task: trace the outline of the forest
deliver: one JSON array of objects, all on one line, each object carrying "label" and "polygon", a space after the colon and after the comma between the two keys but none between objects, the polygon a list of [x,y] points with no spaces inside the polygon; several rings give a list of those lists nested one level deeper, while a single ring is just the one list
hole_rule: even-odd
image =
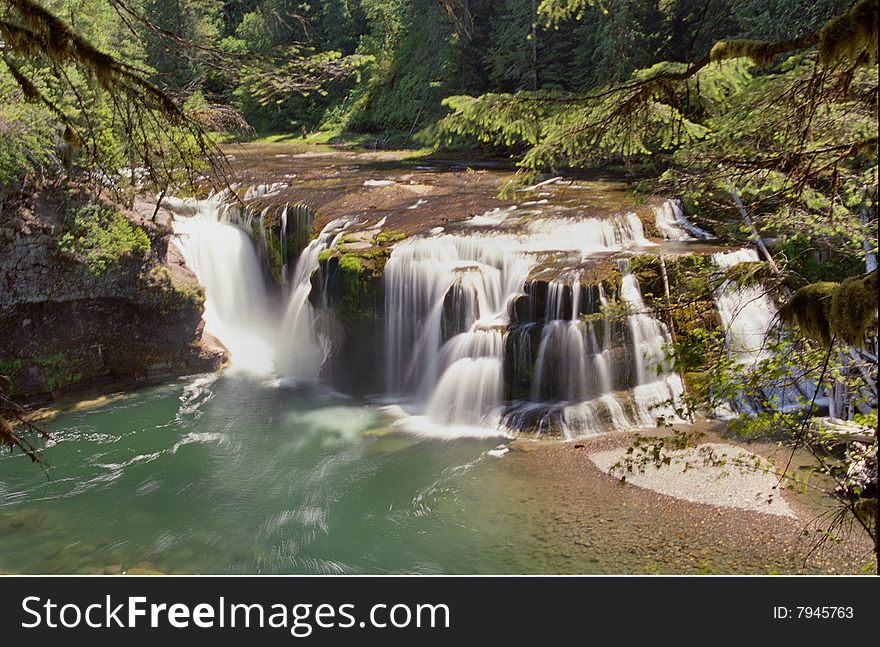
[{"label": "forest", "polygon": [[[347,386],[362,378],[345,376],[330,347],[352,358],[369,357],[350,340],[375,326],[386,352],[385,379],[395,382],[393,339],[407,340],[404,326],[391,334],[397,241],[409,242],[446,221],[371,225],[329,225],[334,208],[315,169],[305,163],[265,182],[303,182],[275,222],[270,187],[245,195],[237,165],[252,147],[288,146],[303,155],[404,153],[409,168],[468,168],[453,186],[460,192],[478,168],[504,173],[472,215],[526,196],[532,206],[563,182],[621,181],[635,213],[658,197],[675,199],[673,224],[695,235],[668,232],[659,218],[639,216],[645,239],[661,241],[661,251],[606,262],[585,256],[577,280],[560,279],[560,301],[603,348],[598,353],[587,336],[541,363],[553,333],[541,316],[520,327],[527,307],[509,301],[499,354],[498,401],[569,403],[645,386],[643,359],[630,359],[629,378],[611,371],[613,386],[584,386],[600,368],[580,368],[585,378],[547,377],[569,353],[603,356],[615,334],[639,351],[639,307],[663,329],[657,375],[681,375],[669,417],[691,425],[637,440],[617,468],[629,474],[668,463],[669,453],[696,447],[700,420],[728,407],[724,433],[807,453],[796,470],[790,457],[769,471],[792,489],[822,488],[836,503],[818,519],[820,542],[834,543],[851,529],[874,546],[867,568],[876,572],[877,506],[878,0],[83,0],[0,0],[0,247],[0,323],[0,440],[13,452],[51,464],[51,433],[29,413],[86,384],[111,384],[126,368],[96,368],[67,348],[20,342],[22,320],[56,332],[72,313],[45,306],[100,297],[106,309],[125,280],[135,282],[132,313],[95,315],[95,322],[143,317],[147,328],[177,322],[193,334],[205,303],[204,276],[185,284],[165,260],[171,230],[158,219],[164,202],[177,218],[184,202],[225,191],[243,204],[256,199],[263,214],[238,223],[256,244],[271,299],[281,293],[321,326],[321,308],[341,319],[316,333],[321,376]],[[732,349],[722,293],[729,289],[770,301],[773,323],[748,362]],[[151,342],[132,332],[141,354],[183,376],[220,366],[216,357],[194,356],[190,340]],[[44,232],[53,255],[31,281],[18,247],[32,230]],[[691,239],[755,252],[725,266],[712,258],[719,250],[662,245]],[[437,324],[441,343],[480,324],[480,316],[455,313]],[[533,408],[514,406],[500,414],[505,427],[538,434]],[[535,297],[539,271],[533,267],[523,290],[548,313],[550,296]],[[441,294],[438,309],[445,311],[468,285],[451,278],[450,292]],[[556,403],[550,426],[573,438]],[[309,242],[327,240],[302,275]],[[114,349],[102,334],[78,345]],[[532,363],[525,373],[514,367],[525,347]],[[328,330],[345,331],[345,341],[323,343]],[[444,381],[438,377],[427,409],[430,415]],[[392,192],[372,176],[361,185]],[[294,233],[294,213],[311,219]],[[631,319],[617,333],[608,318]],[[626,296],[629,276],[636,280],[636,298]],[[416,360],[395,386],[405,389]],[[618,425],[608,403],[603,424]],[[294,357],[318,351],[296,347]],[[735,459],[711,456],[714,465]]]}]

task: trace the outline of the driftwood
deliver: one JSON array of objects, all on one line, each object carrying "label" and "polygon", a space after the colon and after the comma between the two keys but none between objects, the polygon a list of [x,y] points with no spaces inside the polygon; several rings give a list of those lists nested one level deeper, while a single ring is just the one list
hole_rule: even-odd
[{"label": "driftwood", "polygon": [[823,440],[842,442],[858,442],[868,444],[872,444],[876,439],[876,431],[868,427],[853,422],[830,417],[819,417],[811,419],[810,424],[811,430],[823,433]]},{"label": "driftwood", "polygon": [[521,191],[525,192],[529,192],[534,191],[540,188],[552,183],[563,179],[563,176],[556,176],[538,183],[532,186],[521,189]]}]

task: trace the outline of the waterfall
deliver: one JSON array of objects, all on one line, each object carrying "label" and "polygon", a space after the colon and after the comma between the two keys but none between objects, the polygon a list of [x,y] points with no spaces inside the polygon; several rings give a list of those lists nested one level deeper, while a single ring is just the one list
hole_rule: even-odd
[{"label": "waterfall", "polygon": [[[731,281],[727,281],[716,290],[715,299],[721,319],[728,349],[743,362],[755,362],[764,357],[766,339],[777,318],[777,310],[772,302],[760,286],[735,286]],[[744,262],[759,262],[758,253],[752,249],[741,249],[731,252],[712,254],[712,263],[722,269],[728,269]]]},{"label": "waterfall", "polygon": [[655,218],[655,225],[666,240],[681,241],[699,239],[714,239],[715,236],[692,224],[684,214],[679,199],[665,200],[661,205],[653,207]]},{"label": "waterfall", "polygon": [[[205,200],[166,198],[165,204],[174,214],[175,242],[206,292],[205,329],[224,343],[229,350],[232,367],[259,374],[277,373],[301,380],[317,380],[327,350],[317,331],[315,311],[309,301],[312,274],[318,268],[320,252],[335,245],[352,219],[338,219],[327,224],[318,237],[309,243],[299,256],[291,278],[283,317],[270,307],[266,278],[256,250],[255,242],[244,230],[254,233],[254,217],[258,218],[260,236],[265,250],[267,239],[264,223],[268,208],[256,212],[226,203],[224,193]],[[299,228],[311,221],[312,212],[299,204],[290,209],[285,205],[281,210],[280,242],[283,262],[287,262],[287,219],[291,212]],[[246,198],[263,197],[279,187],[262,185],[246,192]]]},{"label": "waterfall", "polygon": [[[652,426],[660,416],[673,420],[683,386],[665,358],[667,328],[647,312],[638,283],[625,260],[614,265],[608,258],[627,250],[637,251],[654,245],[645,238],[640,219],[633,213],[603,219],[509,209],[489,232],[467,222],[450,231],[439,230],[396,243],[385,266],[385,363],[387,396],[404,400],[407,414],[394,424],[409,431],[452,437],[459,435],[496,435],[527,428],[552,430],[569,438],[607,430]],[[287,265],[287,219],[312,218],[310,213],[296,205],[272,211],[228,206],[220,196],[204,201],[171,200],[177,242],[206,291],[206,328],[228,345],[234,366],[263,374],[273,372],[299,380],[317,380],[331,347],[321,309],[313,307],[321,252],[334,247],[356,220],[347,217],[330,222],[302,251],[281,292],[286,306],[276,311],[269,307],[267,269],[255,250],[270,250],[267,218],[280,216],[282,261]],[[621,284],[612,283],[608,295],[591,270],[621,272]],[[265,198],[272,187],[261,187],[254,195]],[[617,312],[614,303],[625,303],[627,312]],[[508,392],[513,382],[521,386],[514,396]]]},{"label": "waterfall", "polygon": [[[439,357],[443,342],[443,326],[464,315],[470,316],[467,326],[505,324],[507,299],[519,292],[533,261],[527,257],[510,253],[509,246],[512,242],[509,237],[445,236],[408,240],[396,245],[385,267],[386,305],[386,355],[387,389],[390,394],[402,395],[433,392],[439,378]],[[451,289],[459,296],[446,301]]]},{"label": "waterfall", "polygon": [[[619,349],[621,329],[598,309],[606,301],[601,287],[581,285],[580,272],[570,266],[626,249],[651,246],[635,213],[611,218],[531,218],[506,229],[507,212],[490,233],[473,230],[410,239],[395,246],[385,268],[386,304],[386,374],[388,395],[410,397],[415,415],[398,422],[401,427],[421,433],[433,425],[446,425],[439,433],[454,434],[463,430],[506,431],[524,427],[561,426],[563,435],[572,436],[608,429],[655,423],[657,408],[672,408],[681,392],[681,383],[662,369],[663,325],[640,311],[629,316],[635,347],[632,354],[661,368],[641,368],[635,389],[625,395],[627,413],[612,390],[629,372],[619,366],[622,356]],[[539,312],[532,303],[528,309],[535,321],[509,321],[515,299],[538,297],[525,294],[530,273],[547,261],[562,265],[547,284],[546,298]],[[518,375],[529,382],[527,400],[504,402],[505,374]],[[643,310],[638,286],[630,276],[626,286]],[[598,336],[595,323],[583,315],[605,317]]]},{"label": "waterfall", "polygon": [[[772,355],[766,346],[768,338],[777,322],[778,314],[775,305],[760,286],[737,286],[731,281],[726,281],[716,289],[714,296],[721,320],[727,349],[740,365],[753,366]],[[813,384],[781,375],[777,385],[764,389],[765,400],[776,403],[772,407],[780,411],[801,409],[800,398],[812,398]],[[755,250],[745,248],[730,252],[712,254],[712,263],[723,270],[744,262],[757,262],[760,258]],[[739,409],[748,412],[761,408],[761,404],[741,399],[733,404]]]},{"label": "waterfall", "polygon": [[628,320],[633,340],[633,354],[637,385],[644,385],[654,381],[668,372],[668,361],[666,357],[665,346],[671,341],[666,326],[648,314],[637,279],[630,273],[628,261],[621,261],[622,283],[621,297],[630,309]]},{"label": "waterfall", "polygon": [[242,229],[228,221],[227,206],[219,196],[208,200],[182,200],[167,198],[165,203],[176,215],[173,222],[176,243],[191,270],[195,273],[205,290],[205,330],[222,341],[229,351],[232,367],[262,374],[273,371],[274,346],[272,318],[264,276],[252,242]]},{"label": "waterfall", "polygon": [[319,268],[319,258],[321,251],[334,247],[352,221],[348,218],[339,218],[327,224],[317,238],[310,242],[298,259],[291,281],[291,288],[281,326],[281,337],[279,344],[278,371],[286,376],[301,380],[313,380],[318,378],[327,353],[327,345],[321,341],[317,327],[317,315],[309,300],[312,274]]}]

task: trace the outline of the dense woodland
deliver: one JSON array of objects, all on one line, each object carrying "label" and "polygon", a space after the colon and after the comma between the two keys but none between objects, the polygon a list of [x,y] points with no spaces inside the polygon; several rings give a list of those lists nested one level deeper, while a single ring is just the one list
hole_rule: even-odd
[{"label": "dense woodland", "polygon": [[[627,174],[638,190],[680,196],[691,219],[726,239],[767,243],[770,249],[761,263],[740,270],[736,280],[762,283],[782,305],[782,315],[791,328],[772,362],[748,373],[726,358],[716,330],[697,330],[679,336],[676,357],[682,371],[708,372],[714,382],[690,396],[722,400],[734,391],[761,390],[769,376],[790,375],[793,365],[827,386],[836,405],[831,415],[876,427],[877,141],[878,93],[877,0],[326,0],[0,0],[0,204],[33,185],[92,186],[124,203],[138,190],[179,192],[206,170],[222,183],[218,144],[277,135],[313,141],[346,141],[372,147],[408,147],[510,159],[525,182],[544,172],[577,173],[601,168]],[[813,443],[820,469],[836,472],[850,517],[876,536],[876,496],[848,466],[861,461],[831,459],[832,434]],[[786,432],[803,441],[812,403],[807,412],[772,412],[742,420],[742,433]],[[687,291],[658,305],[673,310],[693,298]],[[876,473],[876,442],[862,450],[874,459],[863,464]]]}]

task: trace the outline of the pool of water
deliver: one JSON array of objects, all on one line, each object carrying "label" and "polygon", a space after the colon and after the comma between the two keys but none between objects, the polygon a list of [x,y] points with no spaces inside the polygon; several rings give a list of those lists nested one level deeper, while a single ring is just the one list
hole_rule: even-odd
[{"label": "pool of water", "polygon": [[40,573],[115,572],[134,568],[174,573],[419,573],[504,572],[523,568],[502,549],[517,532],[486,512],[480,493],[492,489],[497,459],[486,454],[499,440],[457,439],[451,442],[390,432],[380,409],[367,407],[328,392],[297,390],[241,376],[198,377],[132,394],[96,410],[64,414],[45,426],[54,437],[44,454],[52,469],[45,473],[20,455],[0,457],[0,571]]}]

